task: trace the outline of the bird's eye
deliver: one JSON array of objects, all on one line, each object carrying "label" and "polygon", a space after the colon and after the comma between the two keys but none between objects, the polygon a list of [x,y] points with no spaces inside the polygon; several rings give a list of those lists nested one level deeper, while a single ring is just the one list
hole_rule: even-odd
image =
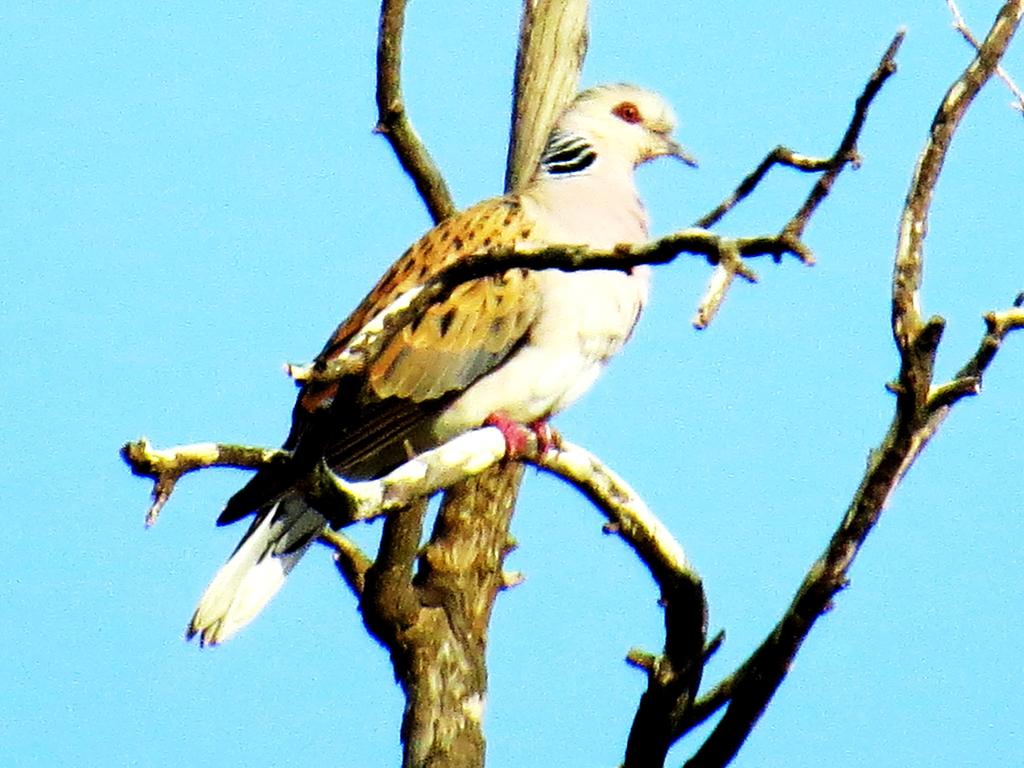
[{"label": "bird's eye", "polygon": [[642,117],[639,108],[632,102],[627,102],[618,103],[612,110],[612,113],[627,123],[634,124],[641,122]]}]

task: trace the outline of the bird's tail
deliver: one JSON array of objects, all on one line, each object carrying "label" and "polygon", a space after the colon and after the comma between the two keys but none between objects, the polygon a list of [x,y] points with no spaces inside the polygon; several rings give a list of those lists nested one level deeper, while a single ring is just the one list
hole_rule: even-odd
[{"label": "bird's tail", "polygon": [[286,577],[325,526],[325,519],[296,494],[288,494],[258,514],[252,525],[232,555],[216,574],[201,598],[186,633],[188,640],[198,634],[201,646],[218,644],[228,639],[254,619],[283,585]]}]

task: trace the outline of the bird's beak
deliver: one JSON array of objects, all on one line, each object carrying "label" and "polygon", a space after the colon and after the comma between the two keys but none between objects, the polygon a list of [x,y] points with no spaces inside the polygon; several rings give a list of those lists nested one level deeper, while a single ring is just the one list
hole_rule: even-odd
[{"label": "bird's beak", "polygon": [[698,166],[696,158],[688,152],[678,143],[669,137],[665,137],[666,150],[664,154],[668,156],[672,156],[677,158],[689,166],[694,167]]}]

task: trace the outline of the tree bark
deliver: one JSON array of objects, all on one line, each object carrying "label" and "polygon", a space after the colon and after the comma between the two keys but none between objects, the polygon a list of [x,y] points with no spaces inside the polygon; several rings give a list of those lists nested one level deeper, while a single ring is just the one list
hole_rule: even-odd
[{"label": "tree bark", "polygon": [[[496,595],[505,583],[501,565],[509,548],[509,527],[523,471],[521,463],[505,462],[447,491],[429,542],[419,557],[418,573],[411,575],[426,506],[417,505],[387,518],[379,556],[367,577],[362,609],[368,628],[387,645],[407,699],[402,730],[405,768],[440,767],[475,768],[484,764],[485,746],[482,723],[486,700],[486,633]],[[532,176],[551,125],[577,90],[586,37],[587,0],[525,0],[519,47],[507,180],[509,189],[520,186]]]}]

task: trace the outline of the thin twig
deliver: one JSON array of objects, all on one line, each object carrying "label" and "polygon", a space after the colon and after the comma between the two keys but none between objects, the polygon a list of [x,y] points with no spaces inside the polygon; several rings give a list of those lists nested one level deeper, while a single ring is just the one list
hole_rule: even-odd
[{"label": "thin twig", "polygon": [[[870,107],[885,82],[895,71],[895,57],[905,34],[901,31],[895,36],[856,102],[852,117],[835,153],[830,158],[816,158],[796,153],[781,145],[772,150],[751,174],[740,183],[734,192],[715,208],[696,222],[696,226],[705,228],[713,226],[758,186],[770,170],[777,165],[789,167],[806,172],[821,173],[804,202],[782,229],[778,238],[783,241],[802,243],[803,233],[813,214],[830,192],[840,172],[849,164],[860,164],[856,146]],[[692,324],[699,330],[705,329],[723,302],[737,274],[748,277],[740,272],[740,259],[723,260],[713,272]]]},{"label": "thin twig", "polygon": [[801,236],[807,222],[819,204],[830,191],[835,179],[847,164],[858,162],[856,146],[870,107],[885,82],[895,71],[895,57],[905,33],[901,31],[895,36],[856,102],[853,114],[838,148],[831,157],[819,158],[799,154],[781,144],[770,151],[753,172],[743,179],[734,192],[713,209],[695,222],[695,227],[710,228],[716,224],[740,202],[752,193],[772,168],[778,165],[810,173],[824,173],[803,204],[784,229],[797,237]]},{"label": "thin twig", "polygon": [[1017,305],[1012,308],[998,312],[987,313],[984,317],[986,325],[986,332],[981,341],[977,353],[956,373],[956,378],[971,378],[980,379],[1008,334],[1013,331],[1024,329],[1024,309]]},{"label": "thin twig", "polygon": [[145,525],[150,528],[157,520],[160,512],[172,494],[178,480],[187,473],[213,466],[255,469],[286,461],[291,457],[287,451],[257,447],[216,443],[201,443],[179,446],[168,449],[154,449],[147,438],[143,437],[138,440],[123,444],[120,454],[135,475],[152,479],[154,483],[152,494],[153,502],[147,511]]},{"label": "thin twig", "polygon": [[866,120],[869,108],[885,83],[896,71],[895,57],[906,34],[901,29],[894,37],[868,81],[862,93],[856,102],[853,115],[845,133],[832,159],[832,164],[817,181],[804,203],[786,227],[785,232],[796,237],[802,237],[805,228],[814,212],[830,191],[836,179],[847,163],[858,163],[857,142]]},{"label": "thin twig", "polygon": [[[428,307],[445,296],[462,283],[518,268],[539,269],[555,268],[567,271],[609,269],[627,271],[640,264],[668,264],[683,253],[701,256],[713,264],[720,264],[724,254],[737,254],[744,259],[768,255],[775,259],[790,253],[805,264],[813,264],[813,255],[804,243],[787,235],[727,238],[702,229],[687,229],[642,245],[620,245],[610,250],[598,250],[576,245],[552,245],[531,249],[503,248],[468,256],[439,271],[427,284],[399,297],[355,335],[343,352],[313,365],[287,365],[286,370],[296,381],[333,381],[359,371],[382,350],[401,329],[423,315]],[[755,281],[757,276],[742,264],[735,264],[733,270],[748,280]]]},{"label": "thin twig", "polygon": [[[947,0],[947,4],[954,18],[954,27],[973,48],[977,52],[981,46],[966,23],[959,9],[954,0]],[[1004,83],[1016,100],[1010,104],[1016,110],[1024,113],[1024,93],[1000,64],[996,69],[996,74]]]},{"label": "thin twig", "polygon": [[326,527],[319,537],[319,541],[333,550],[335,563],[340,574],[357,599],[364,595],[366,574],[372,564],[372,560],[348,537]]},{"label": "thin twig", "polygon": [[[734,245],[730,243],[724,243],[718,264],[713,271],[703,298],[694,317],[691,322],[696,329],[703,330],[710,324],[724,300],[727,293],[737,275],[742,276],[749,282],[757,282],[757,276],[743,264],[740,254]],[[805,262],[811,264],[813,260]]]},{"label": "thin twig", "polygon": [[451,216],[456,210],[451,194],[442,175],[413,126],[407,114],[401,88],[401,60],[406,0],[383,0],[381,11],[377,53],[377,75],[376,98],[378,110],[378,121],[374,130],[387,139],[402,167],[410,177],[435,223]]},{"label": "thin twig", "polygon": [[799,154],[784,146],[780,145],[774,148],[749,175],[745,177],[731,194],[711,211],[696,221],[694,227],[709,228],[715,225],[740,202],[750,195],[763,180],[771,169],[777,165],[792,168],[806,172],[823,172],[835,163],[835,158],[817,158]]}]

